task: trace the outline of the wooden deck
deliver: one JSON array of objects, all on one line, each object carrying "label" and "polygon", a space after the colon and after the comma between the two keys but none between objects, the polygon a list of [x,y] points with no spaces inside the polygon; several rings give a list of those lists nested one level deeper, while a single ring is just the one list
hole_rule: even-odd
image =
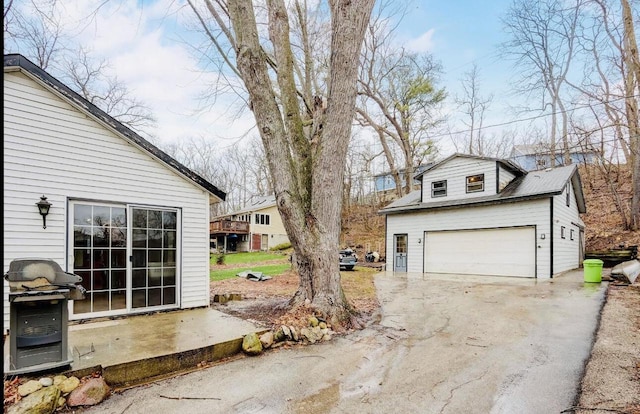
[{"label": "wooden deck", "polygon": [[220,220],[210,222],[210,234],[229,234],[233,233],[238,234],[249,234],[249,222],[242,221]]}]

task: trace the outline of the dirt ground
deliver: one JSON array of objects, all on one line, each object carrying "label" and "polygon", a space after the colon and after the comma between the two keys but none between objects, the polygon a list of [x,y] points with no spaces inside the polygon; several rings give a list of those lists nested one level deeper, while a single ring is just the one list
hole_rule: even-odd
[{"label": "dirt ground", "polygon": [[619,413],[640,414],[640,285],[636,284],[627,286],[611,284],[608,288],[606,303],[602,311],[600,325],[588,364],[582,381],[579,401],[575,410],[575,414],[600,413]]},{"label": "dirt ground", "polygon": [[[241,317],[269,328],[273,328],[283,324],[300,328],[307,326],[309,316],[314,315],[313,310],[309,308],[301,308],[294,311],[289,310],[288,302],[296,291],[299,283],[299,277],[295,272],[290,271],[267,280],[259,282],[249,280],[239,277],[211,283],[210,288],[213,308],[229,314]],[[376,271],[374,268],[358,267],[352,271],[341,272],[343,289],[348,300],[359,314],[362,321],[366,323],[379,307],[375,292],[373,277]],[[240,294],[242,300],[234,300],[224,303],[214,302],[215,296],[228,294]]]},{"label": "dirt ground", "polygon": [[[609,284],[606,303],[603,308],[595,343],[583,377],[577,405],[562,412],[579,414],[596,413],[611,413],[640,414],[640,284],[628,285]],[[291,271],[267,281],[253,282],[239,277],[211,283],[211,296],[235,293],[242,295],[242,300],[223,303],[212,303],[213,307],[221,311],[250,320],[269,328],[284,324],[299,327],[305,326],[309,317],[313,312],[309,309],[299,309],[294,312],[287,312],[287,302],[295,292],[298,284],[298,276]],[[345,294],[352,304],[368,322],[374,322],[379,310],[373,279],[375,269],[357,267],[353,272],[342,272]]]}]

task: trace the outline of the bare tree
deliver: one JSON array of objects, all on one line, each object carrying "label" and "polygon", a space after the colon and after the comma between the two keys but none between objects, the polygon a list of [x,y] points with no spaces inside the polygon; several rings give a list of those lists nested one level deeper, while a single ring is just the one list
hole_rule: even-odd
[{"label": "bare tree", "polygon": [[467,153],[481,155],[487,155],[486,140],[486,135],[483,127],[485,118],[485,114],[493,100],[493,94],[486,96],[482,96],[481,89],[480,72],[475,62],[469,72],[465,72],[461,80],[462,92],[462,96],[457,96],[456,101],[465,117],[461,122],[469,129],[465,137],[463,136]]},{"label": "bare tree", "polygon": [[109,66],[107,60],[95,60],[86,49],[75,43],[74,39],[77,28],[66,27],[62,24],[61,11],[57,0],[19,2],[5,4],[4,16],[5,52],[20,53],[24,55],[41,68],[66,81],[67,85],[73,89],[86,99],[119,121],[151,139],[151,135],[146,133],[155,125],[156,121],[149,107],[136,98],[124,83],[108,73]]},{"label": "bare tree", "polygon": [[393,29],[387,26],[388,20],[380,15],[369,24],[362,55],[362,67],[358,87],[358,98],[356,112],[356,120],[361,126],[373,129],[381,144],[383,153],[395,182],[396,193],[399,197],[411,191],[413,185],[414,168],[424,162],[433,159],[437,152],[434,141],[428,137],[444,119],[438,111],[446,95],[444,89],[439,89],[435,86],[440,67],[429,54],[410,53],[394,44],[392,33]]},{"label": "bare tree", "polygon": [[[526,94],[537,92],[541,100],[541,110],[546,111],[549,107],[551,116],[550,129],[551,166],[554,166],[558,131],[560,132],[565,163],[570,163],[567,108],[565,106],[565,87],[567,78],[575,52],[576,31],[579,20],[580,7],[583,0],[514,0],[506,16],[502,20],[510,39],[501,45],[502,55],[514,60],[517,69],[521,75],[514,88],[521,93]],[[561,118],[560,123],[557,118],[559,114]]]},{"label": "bare tree", "polygon": [[20,51],[40,67],[46,70],[56,63],[56,59],[64,52],[65,46],[69,41],[66,31],[61,22],[60,14],[56,7],[56,0],[40,2],[31,1],[23,4],[11,2],[5,3],[4,14],[4,53]]},{"label": "bare tree", "polygon": [[[636,70],[637,46],[633,25],[629,26],[627,16],[632,18],[628,1],[593,0],[586,3],[583,8],[581,29],[578,34],[580,50],[584,63],[584,76],[580,83],[568,81],[578,94],[576,99],[588,109],[584,118],[572,120],[577,136],[599,150],[600,163],[603,174],[625,228],[637,228],[639,210],[638,199],[638,183],[640,166],[637,162],[638,135],[640,131],[638,108],[640,93]],[[631,166],[633,195],[629,206],[624,206],[618,193],[613,166],[617,163],[619,149],[623,154],[625,163]]]},{"label": "bare tree", "polygon": [[[628,80],[630,85],[627,86],[627,98],[625,101],[628,114],[632,116],[633,120],[629,124],[632,159],[632,192],[633,190],[631,205],[631,226],[633,230],[640,230],[640,124],[638,110],[638,95],[640,95],[640,55],[634,29],[634,17],[632,14],[630,4],[628,0],[621,0],[622,8],[622,16],[624,24],[624,56],[625,62],[629,70]],[[631,98],[635,95],[634,99]]]},{"label": "bare tree", "polygon": [[117,76],[109,76],[109,63],[105,60],[94,60],[86,49],[80,47],[75,54],[65,57],[63,65],[67,84],[86,99],[119,121],[142,134],[151,127],[155,126],[156,120],[149,107],[136,98],[124,83],[118,80]]},{"label": "bare tree", "polygon": [[[282,0],[267,0],[266,9],[261,10],[250,0],[237,0],[229,2],[205,0],[203,10],[188,2],[196,17],[210,34],[209,38],[222,58],[242,80],[265,150],[279,211],[294,249],[294,261],[300,276],[300,285],[290,303],[295,306],[308,302],[338,327],[354,322],[354,313],[341,288],[339,270],[335,258],[340,232],[341,199],[345,162],[355,104],[358,58],[365,30],[373,5],[373,0],[355,2],[346,0],[329,0],[328,5],[330,19],[325,23],[331,35],[330,56],[326,70],[326,90],[322,96],[314,83],[316,57],[311,40],[305,34],[311,17],[306,2],[294,1],[287,4]],[[292,41],[292,28],[299,29],[301,43],[296,45]]]}]

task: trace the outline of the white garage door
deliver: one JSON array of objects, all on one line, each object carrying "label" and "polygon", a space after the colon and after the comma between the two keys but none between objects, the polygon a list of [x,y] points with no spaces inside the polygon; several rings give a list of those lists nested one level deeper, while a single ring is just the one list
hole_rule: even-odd
[{"label": "white garage door", "polygon": [[535,263],[536,249],[535,229],[531,227],[519,228],[428,232],[425,235],[425,272],[432,273],[465,274],[530,277],[535,277]]}]

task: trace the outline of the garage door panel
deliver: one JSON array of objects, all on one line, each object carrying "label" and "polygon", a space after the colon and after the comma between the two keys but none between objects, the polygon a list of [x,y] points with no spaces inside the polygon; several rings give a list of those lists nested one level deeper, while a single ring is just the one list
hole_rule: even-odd
[{"label": "garage door panel", "polygon": [[494,229],[456,231],[427,232],[425,238],[425,271],[431,273],[466,274],[510,276],[535,277],[535,230],[532,226],[524,228]]}]

